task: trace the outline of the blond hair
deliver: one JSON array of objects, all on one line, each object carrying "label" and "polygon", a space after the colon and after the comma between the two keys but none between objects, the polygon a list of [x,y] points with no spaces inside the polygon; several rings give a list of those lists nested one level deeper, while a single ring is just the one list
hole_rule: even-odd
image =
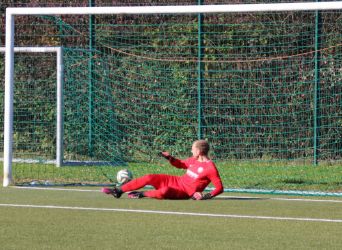
[{"label": "blond hair", "polygon": [[193,144],[200,152],[201,155],[203,155],[207,156],[210,149],[209,143],[205,140],[196,140]]}]

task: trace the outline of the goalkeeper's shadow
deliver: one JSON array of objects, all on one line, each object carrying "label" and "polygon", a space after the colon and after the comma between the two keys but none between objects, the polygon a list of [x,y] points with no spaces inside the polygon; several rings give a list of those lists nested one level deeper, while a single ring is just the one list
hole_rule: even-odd
[{"label": "goalkeeper's shadow", "polygon": [[216,200],[238,200],[243,201],[258,200],[262,201],[263,200],[269,200],[269,198],[261,197],[247,197],[231,196],[220,196],[213,198]]}]

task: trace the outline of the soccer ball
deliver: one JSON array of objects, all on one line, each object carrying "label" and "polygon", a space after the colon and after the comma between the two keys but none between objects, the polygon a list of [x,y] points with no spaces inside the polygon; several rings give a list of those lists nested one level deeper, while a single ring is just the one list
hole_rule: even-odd
[{"label": "soccer ball", "polygon": [[118,170],[117,177],[117,182],[122,185],[123,184],[127,183],[128,182],[133,179],[133,175],[132,172],[127,169],[123,169],[119,171]]}]

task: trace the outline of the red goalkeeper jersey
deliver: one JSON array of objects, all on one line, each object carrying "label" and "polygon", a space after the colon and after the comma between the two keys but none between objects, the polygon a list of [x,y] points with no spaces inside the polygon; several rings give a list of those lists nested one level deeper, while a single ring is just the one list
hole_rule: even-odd
[{"label": "red goalkeeper jersey", "polygon": [[223,187],[221,179],[217,169],[213,161],[209,160],[205,162],[199,162],[193,157],[183,160],[175,159],[170,163],[177,168],[187,169],[186,173],[180,177],[181,182],[186,191],[189,195],[193,195],[196,192],[201,192],[208,186],[211,181],[215,188],[210,192],[212,196],[216,196],[223,192]]}]

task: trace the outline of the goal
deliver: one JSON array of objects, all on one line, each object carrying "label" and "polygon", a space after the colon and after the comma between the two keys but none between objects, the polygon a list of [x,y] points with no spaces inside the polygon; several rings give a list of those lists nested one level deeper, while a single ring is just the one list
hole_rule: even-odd
[{"label": "goal", "polygon": [[[6,9],[6,43],[4,125],[4,186],[35,180],[50,180],[56,183],[102,183],[102,176],[114,171],[112,167],[140,163],[160,164],[156,157],[158,150],[167,150],[180,157],[188,156],[192,141],[201,137],[209,140],[212,146],[212,157],[218,162],[267,162],[275,165],[294,164],[317,164],[321,162],[333,162],[342,160],[341,92],[342,66],[342,2],[309,2],[303,3],[173,6],[124,7],[12,8]],[[61,123],[55,151],[60,151],[57,162],[65,167],[49,170],[46,175],[36,169],[40,167],[14,166],[20,169],[30,169],[17,171],[13,179],[12,169],[16,140],[20,140],[21,133],[15,133],[13,124],[16,119],[33,119],[15,111],[15,48],[28,45],[63,47],[63,69],[58,70],[63,76],[64,84],[57,88],[61,111],[56,111]],[[69,173],[82,169],[67,167],[71,161],[88,165],[81,177]],[[229,185],[229,173],[222,169],[225,184]],[[34,146],[34,141],[28,141],[27,151]],[[38,146],[35,150],[38,159],[40,154]]]},{"label": "goal", "polygon": [[[54,159],[52,160],[58,167],[62,165],[63,159],[63,137],[62,139],[63,133],[63,92],[62,94],[63,87],[63,49],[60,47],[15,47],[13,52],[17,53],[28,54],[33,53],[37,54],[42,53],[56,53],[56,66],[55,70],[56,74],[56,86],[55,84],[56,90],[56,122],[55,126],[56,136],[56,143],[55,150],[56,154]],[[24,162],[26,161],[31,162],[35,160],[30,159],[17,159],[18,162]],[[0,46],[0,53],[5,53],[5,48]],[[25,126],[19,125],[20,128]]]}]

